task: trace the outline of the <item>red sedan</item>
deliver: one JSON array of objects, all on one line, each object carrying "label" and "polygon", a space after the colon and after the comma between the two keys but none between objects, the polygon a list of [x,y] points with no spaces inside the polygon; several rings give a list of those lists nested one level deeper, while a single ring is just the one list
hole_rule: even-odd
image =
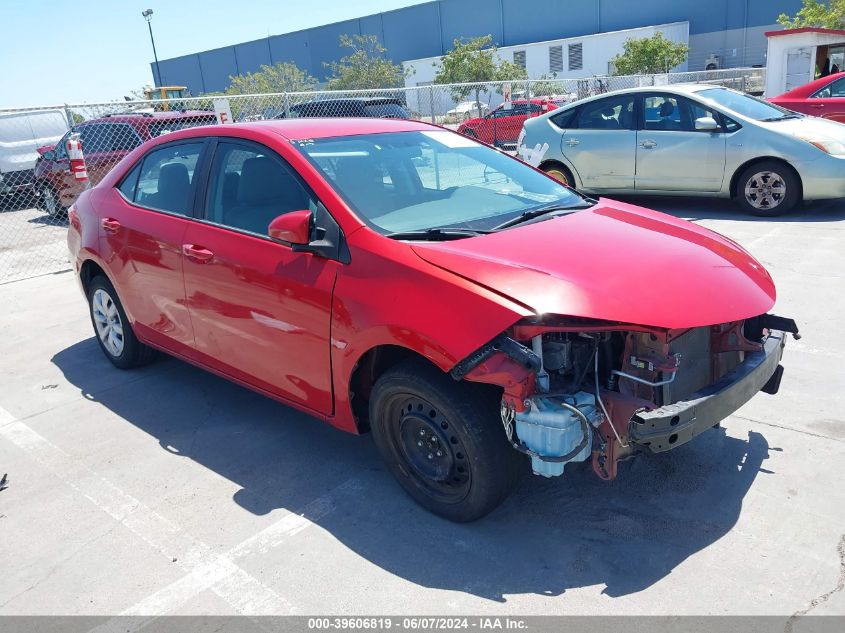
[{"label": "red sedan", "polygon": [[793,321],[765,314],[776,298],[772,279],[757,261],[734,242],[686,221],[627,204],[584,198],[521,161],[450,131],[419,122],[371,119],[297,119],[188,129],[149,141],[131,153],[70,208],[69,244],[100,348],[117,368],[131,368],[152,360],[156,349],[195,364],[356,434],[372,431],[378,449],[401,486],[426,508],[452,520],[476,520],[502,501],[529,465],[540,476],[560,476],[568,463],[589,461],[599,478],[614,479],[618,461],[644,451],[663,453],[716,425],[758,391],[777,392],[785,330],[796,332]]},{"label": "red sedan", "polygon": [[529,118],[535,117],[557,108],[561,103],[548,98],[531,98],[512,101],[510,108],[506,109],[501,105],[483,116],[464,121],[458,128],[458,132],[467,136],[492,145],[511,145],[516,143],[525,121]]},{"label": "red sedan", "polygon": [[772,103],[791,110],[840,122],[845,124],[845,72],[829,75],[794,89],[779,96],[769,99]]}]

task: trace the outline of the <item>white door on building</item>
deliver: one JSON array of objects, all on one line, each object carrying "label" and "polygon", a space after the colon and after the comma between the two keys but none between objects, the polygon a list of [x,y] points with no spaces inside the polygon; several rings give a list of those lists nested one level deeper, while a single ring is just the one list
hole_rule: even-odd
[{"label": "white door on building", "polygon": [[785,91],[789,91],[807,83],[814,79],[814,75],[812,67],[812,50],[809,48],[798,48],[789,50],[787,54],[786,80]]}]

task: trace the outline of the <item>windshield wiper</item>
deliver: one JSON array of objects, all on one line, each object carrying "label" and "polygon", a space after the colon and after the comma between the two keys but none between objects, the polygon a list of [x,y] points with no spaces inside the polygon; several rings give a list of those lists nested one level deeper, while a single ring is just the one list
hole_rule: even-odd
[{"label": "windshield wiper", "polygon": [[432,227],[424,230],[404,231],[385,234],[387,238],[401,240],[417,240],[440,241],[459,239],[478,236],[492,232],[487,230],[464,228],[436,227]]},{"label": "windshield wiper", "polygon": [[568,205],[553,204],[525,211],[520,215],[494,227],[492,230],[496,231],[508,228],[531,220],[544,215],[560,212],[573,212],[591,207],[595,202],[585,200],[586,204]]},{"label": "windshield wiper", "polygon": [[803,118],[803,115],[796,113],[792,113],[790,114],[786,114],[776,117],[771,117],[762,119],[763,122],[770,122],[790,119]]}]

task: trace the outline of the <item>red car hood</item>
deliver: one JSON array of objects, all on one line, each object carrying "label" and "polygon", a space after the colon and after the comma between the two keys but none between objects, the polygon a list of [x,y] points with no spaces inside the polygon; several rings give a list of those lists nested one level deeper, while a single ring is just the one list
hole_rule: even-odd
[{"label": "red car hood", "polygon": [[774,303],[777,294],[770,275],[753,257],[729,239],[684,220],[631,205],[602,199],[595,207],[566,216],[474,238],[438,243],[416,243],[411,247],[423,260],[491,289],[542,314],[556,314],[653,326],[667,329],[697,327],[743,319],[765,313]]}]

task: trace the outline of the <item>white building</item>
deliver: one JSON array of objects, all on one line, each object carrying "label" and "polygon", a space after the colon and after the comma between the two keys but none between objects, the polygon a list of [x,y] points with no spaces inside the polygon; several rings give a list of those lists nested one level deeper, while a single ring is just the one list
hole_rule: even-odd
[{"label": "white building", "polygon": [[[677,22],[668,24],[637,28],[534,43],[525,45],[498,48],[494,58],[511,61],[525,68],[531,80],[544,76],[559,79],[574,79],[597,76],[604,76],[612,73],[610,59],[623,52],[625,40],[647,38],[661,32],[667,40],[689,45],[689,22]],[[407,72],[406,87],[425,86],[432,83],[441,63],[442,57],[431,57],[402,62]],[[688,70],[686,61],[670,71],[681,72]]]}]

